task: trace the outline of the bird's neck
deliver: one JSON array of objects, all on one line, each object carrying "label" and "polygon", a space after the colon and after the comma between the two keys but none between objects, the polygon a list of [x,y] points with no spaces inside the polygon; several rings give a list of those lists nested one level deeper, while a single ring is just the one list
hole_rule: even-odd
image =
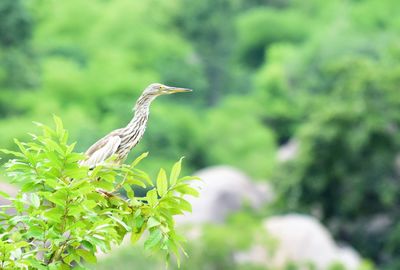
[{"label": "bird's neck", "polygon": [[149,110],[151,102],[155,99],[155,96],[145,96],[141,95],[136,103],[135,107],[135,111],[134,115],[132,119],[129,123],[126,128],[128,132],[129,133],[138,132],[138,137],[140,137],[143,135],[149,115]]},{"label": "bird's neck", "polygon": [[134,108],[135,112],[135,116],[142,111],[147,111],[148,113],[149,107],[151,103],[156,97],[155,95],[141,95],[137,101]]}]

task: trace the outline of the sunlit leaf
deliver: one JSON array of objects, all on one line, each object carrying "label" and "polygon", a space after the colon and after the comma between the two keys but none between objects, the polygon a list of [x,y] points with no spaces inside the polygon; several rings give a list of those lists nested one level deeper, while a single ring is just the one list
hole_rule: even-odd
[{"label": "sunlit leaf", "polygon": [[145,249],[150,249],[156,245],[160,242],[162,238],[162,234],[160,230],[156,229],[155,228],[150,234],[148,238],[145,242],[144,245]]},{"label": "sunlit leaf", "polygon": [[124,184],[123,187],[126,192],[129,199],[133,199],[134,197],[134,192],[129,184]]},{"label": "sunlit leaf", "polygon": [[43,213],[44,216],[48,219],[54,222],[59,222],[61,217],[63,213],[62,209],[60,209],[56,207],[57,208],[53,208]]},{"label": "sunlit leaf", "polygon": [[160,197],[161,195],[161,197],[165,195],[167,191],[168,187],[168,185],[166,173],[164,169],[160,169],[159,173],[157,177],[157,190]]},{"label": "sunlit leaf", "polygon": [[142,160],[148,156],[148,152],[144,152],[146,153],[143,153],[132,162],[131,165],[132,168],[137,166]]},{"label": "sunlit leaf", "polygon": [[35,193],[31,193],[30,195],[30,199],[32,203],[32,204],[35,208],[39,208],[40,204],[40,200],[39,196]]},{"label": "sunlit leaf", "polygon": [[176,198],[176,200],[177,200],[179,204],[179,208],[180,208],[185,211],[190,212],[192,212],[192,207],[190,203],[184,199],[182,198]]},{"label": "sunlit leaf", "polygon": [[149,229],[153,227],[158,226],[161,224],[158,220],[153,217],[150,217],[148,221],[147,222],[147,226]]},{"label": "sunlit leaf", "polygon": [[131,244],[135,244],[141,237],[142,236],[144,231],[145,231],[144,228],[136,232],[132,232],[131,235],[130,240]]},{"label": "sunlit leaf", "polygon": [[2,197],[7,199],[10,198],[10,195],[3,191],[0,191],[0,196],[2,196]]},{"label": "sunlit leaf", "polygon": [[175,185],[175,183],[176,183],[181,171],[181,164],[184,157],[182,157],[179,161],[174,164],[172,170],[171,169],[170,181],[170,185]]},{"label": "sunlit leaf", "polygon": [[109,217],[115,221],[123,227],[124,227],[125,230],[129,232],[131,231],[131,228],[124,222],[120,219],[115,216],[111,215]]},{"label": "sunlit leaf", "polygon": [[90,263],[97,263],[97,260],[95,255],[91,252],[87,250],[81,249],[79,249],[76,251],[79,256],[80,256],[86,261]]},{"label": "sunlit leaf", "polygon": [[196,180],[201,181],[202,179],[196,176],[184,176],[186,177],[179,178],[178,181],[179,182],[191,181]]},{"label": "sunlit leaf", "polygon": [[190,195],[195,197],[199,197],[199,191],[192,187],[191,187],[187,184],[180,186],[174,189],[175,190],[181,193],[186,195]]},{"label": "sunlit leaf", "polygon": [[158,200],[157,199],[157,193],[156,189],[151,189],[153,190],[148,191],[146,197],[150,206],[155,206]]}]

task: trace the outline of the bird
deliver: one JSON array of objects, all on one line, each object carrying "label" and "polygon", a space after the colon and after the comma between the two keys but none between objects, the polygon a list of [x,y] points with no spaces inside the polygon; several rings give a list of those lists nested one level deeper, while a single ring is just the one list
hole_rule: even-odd
[{"label": "bird", "polygon": [[146,87],[141,95],[136,102],[134,109],[134,115],[130,122],[125,127],[114,130],[93,144],[85,153],[86,158],[80,162],[80,166],[87,166],[92,169],[98,165],[103,163],[109,158],[114,155],[116,159],[112,162],[121,163],[127,158],[129,153],[139,142],[143,136],[146,129],[150,111],[150,105],[158,96],[183,92],[191,92],[191,89],[164,85],[159,83],[154,83]]}]

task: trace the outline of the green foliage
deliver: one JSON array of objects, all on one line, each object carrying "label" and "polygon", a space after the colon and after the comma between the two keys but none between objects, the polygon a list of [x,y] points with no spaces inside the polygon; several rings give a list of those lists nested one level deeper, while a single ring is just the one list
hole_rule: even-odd
[{"label": "green foliage", "polygon": [[[172,253],[179,259],[182,249],[181,244],[184,239],[175,231],[173,216],[178,215],[191,210],[191,206],[182,196],[187,195],[198,196],[198,192],[189,186],[189,181],[197,178],[188,176],[180,177],[182,159],[174,164],[169,177],[162,168],[154,184],[146,173],[136,168],[138,164],[148,153],[143,154],[130,164],[116,165],[111,160],[91,170],[87,167],[78,166],[84,155],[74,152],[74,144],[68,144],[68,135],[59,118],[55,118],[56,128],[52,129],[44,125],[39,124],[43,132],[40,136],[33,135],[33,140],[26,143],[15,141],[20,151],[1,150],[7,154],[12,154],[15,158],[6,163],[6,172],[10,178],[21,186],[21,190],[15,198],[11,198],[5,193],[0,194],[12,201],[11,205],[0,207],[0,249],[2,253],[0,264],[2,269],[30,268],[35,269],[68,269],[77,264],[83,268],[83,262],[96,263],[96,251],[108,252],[112,246],[120,244],[126,235],[130,234],[131,243],[136,243],[145,231],[150,232],[143,244],[146,250],[163,250],[168,256]],[[150,188],[145,197],[135,196],[133,186]],[[127,198],[120,196],[119,191],[122,187],[126,192]],[[7,211],[12,209],[15,213]]]},{"label": "green foliage", "polygon": [[[195,1],[181,0],[182,10],[178,17],[180,29],[183,33],[194,45],[197,50],[198,57],[202,64],[203,72],[205,75],[205,84],[199,86],[199,91],[203,90],[205,95],[205,101],[210,105],[216,104],[228,88],[235,87],[231,80],[236,81],[232,76],[228,67],[232,55],[233,43],[233,19],[236,9],[235,1],[225,0],[213,0]],[[213,92],[207,89],[213,86]]]},{"label": "green foliage", "polygon": [[265,49],[266,48],[275,43],[284,42],[291,42],[296,43],[305,39],[310,29],[310,24],[307,18],[302,14],[295,11],[264,8],[256,8],[258,9],[251,10],[241,15],[238,20],[238,54],[242,61],[251,67],[258,67],[262,62]]},{"label": "green foliage", "polygon": [[[313,84],[318,92],[328,88],[329,95],[320,93],[318,98],[309,103],[307,110],[307,121],[298,130],[297,137],[301,143],[300,151],[297,158],[282,167],[276,180],[281,204],[279,208],[294,211],[317,212],[337,237],[350,242],[364,255],[382,263],[389,262],[386,267],[393,267],[397,261],[400,244],[397,229],[397,221],[400,217],[395,206],[400,202],[400,187],[397,183],[399,179],[397,160],[400,143],[398,132],[400,121],[398,111],[400,100],[397,89],[393,86],[400,81],[400,71],[384,60],[380,62],[372,60],[366,55],[340,58],[325,58],[319,72],[325,79],[323,85]],[[380,226],[375,227],[372,223],[385,220]]]},{"label": "green foliage", "polygon": [[280,43],[269,46],[266,53],[265,60],[268,64],[261,67],[258,71],[255,77],[255,84],[256,90],[254,103],[258,105],[257,108],[263,123],[274,129],[279,143],[283,143],[290,139],[293,134],[301,116],[301,100],[303,96],[293,91],[288,74],[288,66],[295,53],[295,47],[287,43]]},{"label": "green foliage", "polygon": [[[226,101],[221,108],[210,110],[207,120],[207,126],[205,127],[204,144],[209,145],[205,154],[209,164],[228,164],[248,171],[251,176],[258,177],[267,177],[271,174],[275,164],[275,140],[274,135],[271,130],[263,126],[261,121],[257,118],[257,114],[253,113],[248,113],[253,111],[253,103],[239,98],[231,98]],[[240,155],[240,159],[236,158]]]},{"label": "green foliage", "polygon": [[[3,0],[0,4],[0,87],[3,87],[11,89],[19,89],[29,88],[37,85],[38,81],[37,74],[37,65],[29,42],[31,38],[33,30],[33,20],[31,15],[26,9],[24,0]],[[5,112],[0,109],[0,114],[4,114]],[[0,100],[0,107],[2,107],[2,103]]]},{"label": "green foliage", "polygon": [[31,20],[31,16],[24,7],[23,0],[13,0],[11,1],[5,0],[0,3],[0,16],[1,20],[0,29],[0,45],[4,47],[18,46],[26,42],[31,36],[32,29]]}]

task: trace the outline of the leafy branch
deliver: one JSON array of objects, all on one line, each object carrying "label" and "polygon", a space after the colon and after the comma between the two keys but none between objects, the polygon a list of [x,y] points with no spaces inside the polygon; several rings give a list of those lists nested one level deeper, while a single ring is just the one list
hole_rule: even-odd
[{"label": "leafy branch", "polygon": [[[55,130],[39,123],[42,130],[41,136],[32,135],[33,140],[29,142],[15,141],[20,151],[0,150],[5,154],[15,156],[5,164],[7,176],[22,187],[16,198],[12,198],[2,191],[0,195],[10,200],[12,204],[0,207],[0,269],[70,269],[74,264],[84,269],[85,262],[96,263],[96,255],[98,251],[108,252],[112,246],[119,245],[128,233],[132,243],[138,241],[146,230],[150,232],[144,243],[145,248],[154,251],[160,250],[165,252],[167,257],[174,253],[179,264],[180,253],[184,253],[182,246],[183,238],[175,230],[174,216],[191,211],[191,206],[183,197],[187,195],[198,196],[198,192],[190,186],[190,181],[199,179],[195,177],[180,177],[182,159],[175,163],[168,179],[165,169],[160,169],[157,179],[153,182],[147,173],[136,167],[148,154],[142,154],[133,163],[120,165],[113,163],[111,159],[91,170],[87,167],[79,166],[79,162],[84,156],[73,151],[75,144],[68,144],[68,134],[59,118],[55,117]],[[145,197],[135,197],[135,186],[150,188]],[[126,196],[120,195],[121,189],[126,192]]]}]

